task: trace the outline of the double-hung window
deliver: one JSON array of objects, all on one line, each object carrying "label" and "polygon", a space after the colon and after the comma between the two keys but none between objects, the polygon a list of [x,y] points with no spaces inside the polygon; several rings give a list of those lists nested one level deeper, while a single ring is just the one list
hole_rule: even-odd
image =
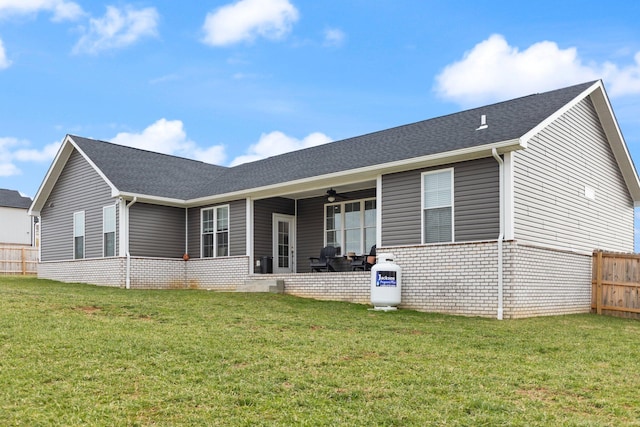
[{"label": "double-hung window", "polygon": [[110,257],[115,256],[115,250],[116,220],[116,209],[115,205],[111,205],[103,208],[103,257]]},{"label": "double-hung window", "polygon": [[73,214],[73,234],[74,242],[73,240],[74,250],[74,259],[81,259],[85,257],[84,239],[85,235],[85,211],[81,211]]},{"label": "double-hung window", "polygon": [[371,246],[375,244],[376,240],[376,199],[371,199],[367,200],[352,201],[325,205],[325,245],[340,248],[341,252],[346,254],[352,252],[359,254],[368,253]]},{"label": "double-hung window", "polygon": [[202,209],[201,213],[202,233],[202,258],[229,256],[229,206],[220,206],[217,207]]},{"label": "double-hung window", "polygon": [[436,171],[423,173],[422,192],[423,220],[423,243],[452,242],[454,239],[454,227],[453,214],[454,212],[453,169],[445,169]]}]

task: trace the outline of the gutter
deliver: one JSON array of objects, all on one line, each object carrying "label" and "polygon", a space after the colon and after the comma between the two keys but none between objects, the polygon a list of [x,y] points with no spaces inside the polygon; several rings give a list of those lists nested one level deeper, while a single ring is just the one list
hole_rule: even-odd
[{"label": "gutter", "polygon": [[126,277],[125,288],[130,290],[130,278],[131,262],[131,258],[129,248],[129,221],[130,217],[129,212],[130,207],[137,202],[137,197],[134,197],[132,201],[129,204],[125,205],[126,217],[126,260]]},{"label": "gutter", "polygon": [[492,154],[493,156],[499,164],[499,222],[500,232],[497,240],[498,258],[498,297],[497,320],[503,320],[503,289],[504,285],[503,274],[503,252],[504,226],[504,163],[502,158],[498,154],[496,148],[492,148]]}]

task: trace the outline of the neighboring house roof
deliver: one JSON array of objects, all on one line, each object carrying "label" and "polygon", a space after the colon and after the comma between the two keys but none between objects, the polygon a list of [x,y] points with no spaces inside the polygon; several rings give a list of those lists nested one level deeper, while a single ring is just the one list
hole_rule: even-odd
[{"label": "neighboring house roof", "polygon": [[[232,197],[253,197],[282,195],[315,187],[322,188],[367,180],[374,181],[379,174],[488,156],[494,148],[501,153],[525,148],[529,139],[561,114],[586,97],[591,96],[626,182],[634,201],[640,201],[640,183],[601,82],[594,81],[544,93],[527,96],[460,112],[284,154],[228,168],[70,135],[66,139],[46,177],[32,206],[32,211],[39,212],[72,150],[78,149],[112,188],[112,196],[141,197],[158,203],[191,204],[210,202]],[[483,115],[488,127],[478,131]]]},{"label": "neighboring house roof", "polygon": [[32,200],[28,197],[22,196],[18,191],[6,189],[0,189],[0,207],[7,207],[14,208],[27,209],[31,206]]}]

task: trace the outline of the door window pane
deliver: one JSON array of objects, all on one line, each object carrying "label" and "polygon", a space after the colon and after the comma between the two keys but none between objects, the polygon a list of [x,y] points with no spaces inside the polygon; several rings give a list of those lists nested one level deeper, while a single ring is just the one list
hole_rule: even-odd
[{"label": "door window pane", "polygon": [[289,223],[285,221],[278,221],[278,264],[277,264],[279,268],[289,268]]}]

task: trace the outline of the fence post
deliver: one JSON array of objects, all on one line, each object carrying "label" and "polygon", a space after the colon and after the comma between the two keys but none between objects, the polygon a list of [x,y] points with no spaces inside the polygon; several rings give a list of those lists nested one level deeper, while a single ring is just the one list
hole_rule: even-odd
[{"label": "fence post", "polygon": [[596,313],[600,315],[602,314],[602,281],[603,259],[603,254],[602,250],[597,251],[596,268]]}]

